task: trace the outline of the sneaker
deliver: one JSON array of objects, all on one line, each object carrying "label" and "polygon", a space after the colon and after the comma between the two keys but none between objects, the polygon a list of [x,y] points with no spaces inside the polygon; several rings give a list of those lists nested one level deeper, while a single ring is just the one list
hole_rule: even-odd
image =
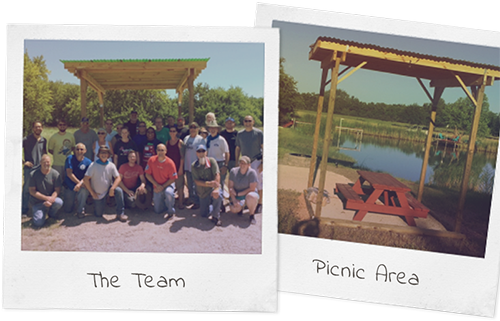
[{"label": "sneaker", "polygon": [[173,218],[173,214],[169,214],[167,213],[165,217],[166,220],[169,220],[172,216]]},{"label": "sneaker", "polygon": [[249,220],[251,224],[256,224],[256,219],[255,221],[254,215],[250,215]]},{"label": "sneaker", "polygon": [[226,213],[226,209],[225,205],[222,205],[220,211],[220,213]]},{"label": "sneaker", "polygon": [[121,213],[123,214],[117,214],[116,218],[118,218],[116,219],[122,222],[126,222],[128,218],[125,214]]},{"label": "sneaker", "polygon": [[237,215],[242,216],[243,214],[243,209],[237,213]]},{"label": "sneaker", "polygon": [[210,220],[215,223],[216,226],[221,226],[221,220],[214,217],[211,217]]},{"label": "sneaker", "polygon": [[201,208],[200,207],[200,205],[198,204],[194,204],[191,208],[193,210]]},{"label": "sneaker", "polygon": [[258,204],[256,208],[255,213],[262,213],[262,204]]},{"label": "sneaker", "polygon": [[83,213],[77,213],[77,217],[80,219],[86,218],[85,217],[85,213],[81,212]]}]

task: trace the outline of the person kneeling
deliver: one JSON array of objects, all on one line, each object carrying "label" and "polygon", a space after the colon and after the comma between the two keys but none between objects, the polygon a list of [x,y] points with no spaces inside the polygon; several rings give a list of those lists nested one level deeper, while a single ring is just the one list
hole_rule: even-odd
[{"label": "person kneeling", "polygon": [[124,193],[124,197],[125,205],[132,208],[137,207],[141,209],[145,209],[151,204],[152,198],[151,192],[148,192],[146,188],[146,181],[144,176],[144,172],[141,166],[136,163],[136,159],[137,159],[135,151],[129,151],[128,156],[128,163],[121,165],[119,171],[121,181],[119,185],[122,189]]},{"label": "person kneeling", "polygon": [[220,208],[223,200],[222,193],[220,186],[220,174],[217,162],[214,158],[208,157],[207,158],[205,145],[201,144],[196,149],[197,160],[193,163],[191,168],[192,176],[196,186],[196,191],[200,200],[200,215],[203,217],[209,217],[217,226],[221,226],[220,213]]},{"label": "person kneeling", "polygon": [[60,194],[62,182],[60,174],[51,167],[51,159],[46,153],[41,157],[40,166],[32,175],[29,182],[29,192],[31,196],[30,201],[32,205],[33,219],[33,225],[37,227],[43,226],[45,222],[47,212],[50,217],[56,218],[57,211],[63,206],[63,200],[57,196]]},{"label": "person kneeling", "polygon": [[249,218],[252,225],[256,223],[254,216],[258,204],[259,196],[257,189],[258,179],[256,171],[250,167],[251,161],[248,156],[242,156],[239,161],[239,167],[235,167],[230,171],[229,182],[229,189],[231,202],[230,207],[230,211],[239,215],[242,215],[245,204],[248,208],[250,217]]},{"label": "person kneeling", "polygon": [[111,153],[108,147],[104,146],[100,146],[98,153],[98,159],[90,165],[84,177],[84,184],[94,200],[95,207],[94,211],[95,217],[102,217],[106,203],[106,198],[109,194],[110,197],[115,197],[116,203],[116,218],[122,222],[126,222],[128,218],[124,213],[123,191],[119,186],[121,179],[115,165],[110,161],[108,159]]},{"label": "person kneeling", "polygon": [[178,177],[175,164],[170,158],[166,157],[166,146],[163,144],[159,144],[156,150],[158,155],[151,156],[148,161],[147,165],[145,169],[146,177],[153,185],[153,196],[154,210],[156,214],[163,214],[166,210],[167,214],[167,220],[175,214],[175,210],[174,206],[175,202],[175,197],[174,193],[175,189],[175,181]]}]

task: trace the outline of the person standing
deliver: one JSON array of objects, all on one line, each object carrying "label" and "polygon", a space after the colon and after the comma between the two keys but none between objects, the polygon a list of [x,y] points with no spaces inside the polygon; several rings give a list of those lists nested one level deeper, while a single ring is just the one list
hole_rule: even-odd
[{"label": "person standing", "polygon": [[138,124],[137,128],[138,130],[137,134],[131,139],[135,142],[137,147],[142,146],[147,140],[146,129],[147,131],[146,123],[142,121],[141,120]]},{"label": "person standing", "polygon": [[84,156],[86,152],[85,144],[79,142],[75,147],[74,155],[69,155],[66,160],[65,165],[66,176],[62,184],[67,188],[64,194],[64,209],[66,213],[71,213],[74,208],[75,198],[77,202],[76,213],[78,218],[84,218],[85,216],[84,209],[89,193],[84,184],[83,180],[86,172],[92,161]]},{"label": "person standing", "polygon": [[214,222],[217,226],[221,226],[220,211],[222,203],[222,192],[220,184],[220,175],[218,166],[216,160],[211,157],[207,157],[207,150],[204,144],[200,144],[196,149],[197,160],[192,165],[192,177],[196,185],[196,191],[200,201],[200,217],[207,217]]},{"label": "person standing", "polygon": [[133,140],[132,142],[130,135],[129,130],[127,126],[123,126],[121,133],[121,139],[117,141],[114,147],[114,163],[117,168],[120,168],[121,165],[128,162],[128,152],[132,151],[136,152],[137,159],[139,159],[137,146]]},{"label": "person standing", "polygon": [[47,153],[47,142],[45,138],[41,136],[43,129],[43,124],[39,121],[32,122],[32,134],[29,135],[23,138],[23,145],[22,143],[24,154],[23,169],[24,183],[23,181],[22,204],[22,214],[27,214],[29,210],[30,197],[29,186],[31,176],[40,166],[40,162],[43,155]]},{"label": "person standing", "polygon": [[74,133],[75,143],[83,143],[86,147],[87,152],[84,156],[90,159],[94,159],[93,151],[92,147],[94,142],[98,140],[97,134],[94,130],[90,129],[89,120],[87,117],[83,117],[81,121],[81,128]]},{"label": "person standing", "polygon": [[199,126],[196,122],[192,122],[189,126],[190,135],[185,137],[184,142],[184,171],[186,174],[186,178],[189,195],[188,203],[193,205],[192,209],[199,209],[199,199],[197,195],[195,185],[191,173],[191,167],[193,162],[197,160],[196,151],[196,147],[201,144],[206,144],[205,140],[199,135]]},{"label": "person standing", "polygon": [[184,156],[182,152],[183,148],[183,141],[177,137],[177,127],[170,127],[169,131],[171,138],[166,144],[167,148],[167,152],[166,156],[170,158],[174,163],[176,167],[177,171],[178,177],[175,183],[178,195],[178,208],[183,210],[184,206],[183,204],[184,200]]},{"label": "person standing", "polygon": [[106,138],[106,141],[111,142],[112,140],[118,132],[114,130],[113,129],[113,121],[109,119],[107,119],[105,123]]},{"label": "person standing", "polygon": [[[236,137],[235,159],[239,160],[240,155],[249,157],[251,161],[251,168],[258,172],[262,172],[263,135],[262,131],[254,127],[254,120],[252,116],[248,115],[244,117],[244,129],[238,132],[237,139]],[[260,196],[259,201],[258,211],[260,211],[262,206],[262,188],[263,184],[262,175],[258,175],[258,185],[259,189],[258,192]]]},{"label": "person standing", "polygon": [[128,128],[131,139],[133,139],[137,133],[138,119],[137,111],[133,110],[130,114],[130,118],[128,122],[123,125]]},{"label": "person standing", "polygon": [[173,116],[169,115],[167,118],[167,123],[165,127],[168,127],[166,128],[171,129],[173,127],[177,127],[176,123],[175,122],[175,118]]},{"label": "person standing", "polygon": [[49,153],[53,155],[53,163],[52,168],[58,172],[61,176],[61,180],[64,181],[65,176],[65,169],[64,169],[66,158],[71,154],[73,150],[75,145],[75,141],[74,136],[66,131],[67,127],[67,124],[65,120],[62,119],[58,121],[58,127],[59,131],[50,138],[48,142],[48,149]]},{"label": "person standing", "polygon": [[114,156],[113,151],[113,144],[109,141],[106,140],[106,133],[105,129],[101,128],[99,128],[97,133],[98,137],[98,141],[94,142],[92,146],[94,157],[93,161],[96,161],[98,158],[98,151],[100,147],[104,145],[104,146],[108,147],[111,153],[110,157],[112,161]]},{"label": "person standing", "polygon": [[180,140],[184,141],[184,138],[189,135],[189,128],[185,126],[185,121],[184,117],[180,116],[177,120],[177,128],[178,134],[177,134]]},{"label": "person standing", "polygon": [[150,157],[156,155],[156,150],[157,146],[162,143],[156,138],[156,132],[154,128],[150,127],[149,127],[146,132],[147,141],[143,144],[144,145],[138,146],[140,157],[141,157],[140,164],[143,168],[144,170],[147,165],[147,163]]},{"label": "person standing", "polygon": [[116,127],[116,131],[117,133],[113,136],[111,140],[112,146],[115,146],[117,141],[121,139],[121,134],[120,134],[123,127],[123,124],[117,124]]},{"label": "person standing", "polygon": [[156,117],[155,121],[156,133],[156,138],[163,144],[165,144],[170,138],[169,130],[168,128],[163,126],[163,119],[160,117]]},{"label": "person standing", "polygon": [[93,199],[95,204],[94,213],[95,217],[102,217],[105,208],[107,196],[115,197],[116,203],[116,219],[122,222],[126,222],[128,218],[124,212],[123,190],[119,186],[121,179],[115,165],[109,160],[110,154],[109,148],[105,146],[100,146],[98,153],[99,158],[88,167],[84,177],[84,183],[86,188],[89,192]]},{"label": "person standing", "polygon": [[256,223],[254,216],[258,204],[259,196],[257,188],[258,182],[258,175],[255,170],[250,167],[250,158],[247,156],[242,156],[239,161],[239,166],[232,169],[229,176],[229,190],[231,202],[230,205],[230,211],[242,216],[245,205],[249,208],[249,219],[252,225]]},{"label": "person standing", "polygon": [[174,162],[169,158],[166,155],[167,150],[165,144],[159,144],[157,147],[157,155],[153,156],[148,160],[148,164],[145,170],[147,180],[151,182],[153,186],[153,196],[154,210],[156,214],[162,214],[167,213],[167,220],[175,214],[175,210],[174,206],[175,202],[175,181],[178,177]]},{"label": "person standing", "polygon": [[[224,183],[226,176],[228,168],[230,156],[229,152],[229,148],[227,143],[225,139],[219,133],[221,126],[218,125],[216,121],[212,121],[207,124],[208,129],[210,133],[210,136],[208,136],[207,141],[208,157],[214,158],[217,162],[220,172],[220,182],[222,193],[224,190]],[[223,207],[223,213],[225,210]]]},{"label": "person standing", "polygon": [[61,177],[58,172],[51,168],[51,160],[49,155],[45,154],[41,157],[40,166],[33,174],[29,183],[29,192],[31,196],[32,209],[33,213],[33,225],[36,227],[40,227],[44,225],[46,218],[46,213],[50,217],[56,218],[58,210],[63,206],[63,202],[61,198],[58,197],[60,194],[62,184]]},{"label": "person standing", "polygon": [[146,186],[146,182],[143,169],[140,165],[136,163],[136,154],[134,151],[130,151],[128,155],[128,163],[121,165],[119,172],[121,180],[119,185],[122,189],[124,193],[124,197],[125,205],[132,208],[137,206],[141,209],[146,209],[148,205],[151,205],[151,193],[148,201]]},{"label": "person standing", "polygon": [[234,167],[235,167],[235,157],[236,139],[238,132],[234,129],[235,127],[235,121],[232,117],[228,117],[225,122],[225,129],[220,132],[220,134],[226,141],[228,145],[229,151],[230,156],[227,168],[228,172]]}]

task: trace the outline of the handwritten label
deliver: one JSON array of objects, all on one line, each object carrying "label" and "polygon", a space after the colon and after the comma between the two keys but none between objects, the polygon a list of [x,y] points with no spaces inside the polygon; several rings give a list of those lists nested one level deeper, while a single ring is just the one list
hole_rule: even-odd
[{"label": "handwritten label", "polygon": [[[140,288],[156,288],[154,287],[163,288],[171,287],[178,288],[185,288],[186,286],[185,280],[181,277],[177,278],[168,278],[164,276],[160,276],[154,277],[150,275],[143,273],[131,273],[131,276],[135,281],[136,286]],[[122,286],[119,283],[120,279],[117,275],[105,276],[100,272],[96,273],[88,273],[86,274],[92,277],[92,283],[94,288],[118,288]]]},{"label": "handwritten label", "polygon": [[414,273],[406,273],[402,271],[395,271],[391,270],[384,264],[379,264],[372,272],[364,268],[357,267],[353,264],[349,266],[344,266],[330,263],[329,261],[325,261],[318,259],[313,259],[312,262],[313,263],[317,274],[335,277],[349,278],[363,280],[367,278],[373,277],[374,280],[378,282],[384,282],[415,286],[419,284],[419,277]]}]

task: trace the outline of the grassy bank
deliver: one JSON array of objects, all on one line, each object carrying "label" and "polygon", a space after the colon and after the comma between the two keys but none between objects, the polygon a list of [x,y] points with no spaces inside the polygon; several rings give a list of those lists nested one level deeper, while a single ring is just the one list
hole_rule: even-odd
[{"label": "grassy bank", "polygon": [[[363,130],[363,137],[367,136],[414,142],[425,143],[427,136],[427,127],[418,126],[409,124],[384,121],[358,117],[339,115],[334,115],[333,120],[333,131],[334,141],[337,139],[338,131],[334,126],[339,126],[342,118],[342,127],[358,128]],[[298,111],[296,120],[300,122],[295,128],[303,134],[314,135],[316,119],[316,112],[312,111]],[[476,143],[476,151],[496,154],[498,149],[499,141],[498,137],[488,137],[484,138],[479,138]],[[452,138],[455,134],[453,129],[435,127],[434,133],[441,133],[445,136]],[[326,124],[326,113],[323,113],[321,123],[320,137],[324,137]],[[463,133],[459,133],[462,142],[468,141],[470,135]],[[459,144],[459,149],[467,149],[467,144]]]}]

